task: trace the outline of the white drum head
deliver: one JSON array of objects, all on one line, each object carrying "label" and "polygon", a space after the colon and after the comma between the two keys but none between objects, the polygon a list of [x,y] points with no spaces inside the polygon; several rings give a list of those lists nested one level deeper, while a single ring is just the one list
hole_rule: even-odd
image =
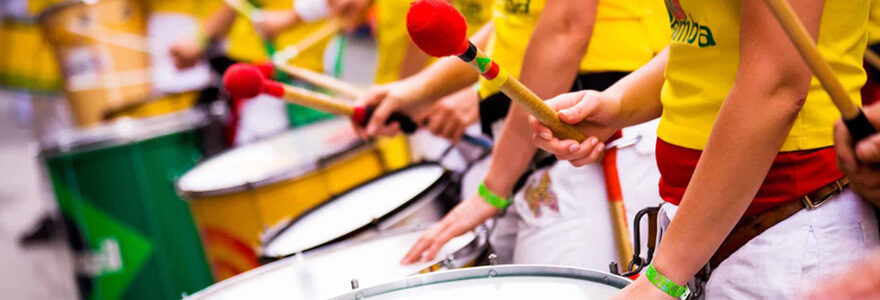
[{"label": "white drum head", "polygon": [[[360,286],[369,286],[400,279],[419,271],[434,263],[426,263],[402,266],[398,263],[421,235],[423,231],[414,231],[384,238],[376,239],[320,253],[313,253],[287,258],[237,276],[214,285],[192,296],[193,299],[324,299],[350,291],[351,279],[357,279]],[[470,232],[452,240],[444,246],[438,254],[438,261],[465,247],[475,239],[476,235]]]},{"label": "white drum head", "polygon": [[176,188],[185,193],[202,193],[235,188],[250,184],[260,183],[274,177],[300,175],[314,169],[320,159],[342,152],[356,145],[360,140],[346,119],[334,119],[321,122],[286,132],[274,137],[237,148],[217,156],[200,164],[180,178]]},{"label": "white drum head", "polygon": [[629,283],[627,279],[609,274],[585,269],[562,267],[531,265],[501,265],[470,268],[424,274],[393,282],[361,289],[333,298],[337,300],[348,299],[365,299],[378,300],[401,299],[438,300],[461,299],[591,299],[609,299]]},{"label": "white drum head", "polygon": [[278,233],[264,248],[264,255],[271,257],[280,257],[310,249],[328,242],[370,224],[373,220],[385,216],[429,188],[439,180],[444,173],[444,169],[440,166],[435,164],[424,164],[407,168],[380,178],[367,184],[358,187],[338,197],[333,199],[298,219],[289,227]]}]

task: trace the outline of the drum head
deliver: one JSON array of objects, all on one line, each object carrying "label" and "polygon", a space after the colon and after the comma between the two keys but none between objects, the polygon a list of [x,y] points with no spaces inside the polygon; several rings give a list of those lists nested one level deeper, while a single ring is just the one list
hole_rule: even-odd
[{"label": "drum head", "polygon": [[471,268],[421,275],[394,282],[350,292],[332,299],[369,299],[374,300],[405,299],[436,300],[462,299],[608,299],[629,283],[627,279],[609,274],[585,269],[561,267],[526,265],[506,265]]},{"label": "drum head", "polygon": [[445,169],[437,164],[420,164],[396,171],[355,188],[317,207],[294,221],[267,242],[264,248],[264,255],[271,257],[282,257],[314,248],[361,229],[390,214],[431,189],[445,175]]},{"label": "drum head", "polygon": [[[399,279],[416,273],[436,263],[423,263],[406,266],[400,266],[399,261],[422,234],[422,229],[403,233],[390,234],[358,243],[349,244],[329,250],[315,252],[283,259],[216,284],[192,296],[191,299],[324,299],[350,291],[352,279],[356,279],[361,286],[374,285]],[[476,245],[484,246],[485,242],[478,242],[478,239],[485,239],[485,235],[478,235],[471,232],[453,239],[442,248],[437,257],[442,259],[471,247],[470,251],[481,251]]]},{"label": "drum head", "polygon": [[320,122],[283,133],[277,136],[233,149],[204,162],[182,176],[177,183],[178,190],[185,194],[196,196],[208,194],[220,194],[242,190],[247,186],[261,186],[304,174],[315,169],[321,160],[347,151],[363,144],[352,128],[348,120],[335,119]]}]

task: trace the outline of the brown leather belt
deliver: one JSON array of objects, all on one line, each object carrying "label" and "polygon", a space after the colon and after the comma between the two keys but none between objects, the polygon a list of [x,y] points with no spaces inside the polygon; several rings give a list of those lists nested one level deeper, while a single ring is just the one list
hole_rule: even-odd
[{"label": "brown leather belt", "polygon": [[849,185],[849,180],[845,177],[811,192],[799,200],[801,201],[791,201],[785,204],[779,206],[742,219],[738,222],[731,232],[710,260],[710,265],[713,270],[723,261],[749,241],[771,227],[779,223],[803,209],[813,210],[819,207],[843,191]]}]

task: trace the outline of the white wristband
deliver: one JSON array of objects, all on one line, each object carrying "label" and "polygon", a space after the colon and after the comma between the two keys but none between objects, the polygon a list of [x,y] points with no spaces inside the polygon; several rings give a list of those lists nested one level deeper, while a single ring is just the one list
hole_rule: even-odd
[{"label": "white wristband", "polygon": [[305,22],[314,22],[325,18],[329,15],[330,11],[329,5],[327,0],[294,0],[294,8],[299,18]]}]

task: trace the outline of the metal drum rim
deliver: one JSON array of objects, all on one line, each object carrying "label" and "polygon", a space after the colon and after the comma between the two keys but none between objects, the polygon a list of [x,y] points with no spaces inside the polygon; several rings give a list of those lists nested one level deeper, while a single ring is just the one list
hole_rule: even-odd
[{"label": "metal drum rim", "polygon": [[271,233],[260,238],[261,258],[268,260],[277,260],[293,256],[297,253],[273,256],[266,255],[266,248],[277,238],[288,229],[309,215],[319,210],[330,203],[351,193],[361,188],[393,175],[415,168],[428,165],[437,166],[444,171],[438,179],[424,190],[412,198],[406,201],[396,208],[384,215],[367,224],[358,227],[347,233],[310,248],[304,249],[300,252],[306,253],[335,244],[373,229],[374,225],[381,223],[414,204],[420,201],[442,184],[447,184],[451,182],[451,172],[444,167],[438,162],[426,161],[409,165],[384,174],[354,187],[323,202],[305,211],[295,218],[275,227],[275,230],[269,229]]},{"label": "metal drum rim", "polygon": [[[265,273],[272,272],[284,267],[297,264],[297,257],[290,256],[268,263],[257,268],[216,283],[201,290],[191,295],[184,297],[184,299],[193,299],[201,297],[210,297],[215,293],[229,287],[249,281],[257,279]],[[427,230],[430,225],[425,225],[408,227],[385,231],[365,239],[351,240],[341,242],[332,246],[322,248],[307,252],[302,255],[309,257],[313,257],[344,250],[351,246],[366,242],[370,242],[392,237],[403,234]],[[472,231],[474,234],[474,239],[462,248],[455,251],[451,256],[461,255],[463,251],[470,249],[475,249],[463,254],[467,257],[477,255],[488,247],[488,231],[484,227],[480,226]],[[416,274],[445,266],[443,262],[446,258],[435,258],[434,262],[429,266],[417,271]]]},{"label": "metal drum rim", "polygon": [[[257,188],[274,184],[305,175],[316,170],[322,165],[352,157],[360,153],[360,150],[370,150],[371,143],[358,139],[351,143],[342,147],[342,151],[320,157],[316,162],[306,162],[284,170],[279,171],[273,174],[267,174],[264,178],[251,182],[245,182],[221,188],[200,190],[188,190],[181,187],[180,182],[186,175],[198,168],[200,164],[216,159],[234,152],[248,146],[252,146],[253,143],[235,147],[223,151],[201,162],[180,176],[174,183],[175,190],[184,199],[188,201],[196,201],[200,198],[233,194]],[[291,131],[286,131],[276,135],[254,143],[266,141],[279,137]]]},{"label": "metal drum rim", "polygon": [[329,299],[331,300],[362,299],[410,288],[426,286],[448,282],[484,278],[510,277],[525,276],[577,279],[598,283],[621,289],[633,281],[626,278],[592,269],[572,267],[534,264],[517,264],[515,265],[503,265],[475,267],[415,275],[402,279],[368,287],[357,289]]},{"label": "metal drum rim", "polygon": [[190,130],[206,125],[209,119],[207,112],[197,106],[189,109],[171,113],[142,119],[124,118],[108,123],[85,129],[71,128],[60,131],[50,136],[50,142],[40,145],[40,156],[50,158],[72,153],[79,153],[134,143]]}]

